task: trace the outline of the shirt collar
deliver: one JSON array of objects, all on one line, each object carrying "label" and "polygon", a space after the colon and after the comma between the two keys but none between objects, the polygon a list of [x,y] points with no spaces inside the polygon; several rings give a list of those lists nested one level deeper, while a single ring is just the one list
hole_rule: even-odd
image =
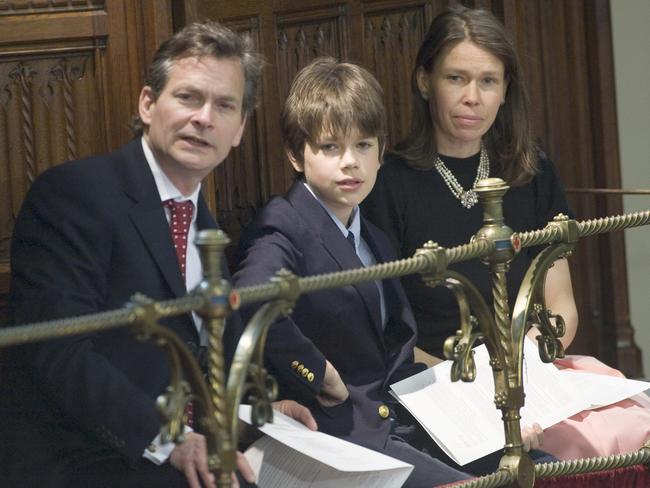
[{"label": "shirt collar", "polygon": [[158,163],[145,138],[141,137],[142,145],[146,160],[153,175],[158,192],[162,202],[172,199],[180,202],[190,200],[194,205],[195,211],[192,220],[196,220],[196,211],[201,185],[188,197],[185,197],[176,187],[164,172]]},{"label": "shirt collar", "polygon": [[327,213],[339,229],[346,239],[350,232],[354,235],[355,241],[355,248],[358,253],[358,248],[360,241],[361,226],[360,221],[360,214],[358,205],[354,207],[352,211],[350,224],[346,227],[340,220],[315,194],[306,181],[302,181],[303,184],[311,194],[314,197]]}]

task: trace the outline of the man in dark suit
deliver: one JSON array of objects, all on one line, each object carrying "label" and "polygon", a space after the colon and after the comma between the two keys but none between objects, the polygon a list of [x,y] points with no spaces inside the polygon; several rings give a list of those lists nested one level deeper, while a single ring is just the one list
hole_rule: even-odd
[{"label": "man in dark suit", "polygon": [[[60,165],[45,172],[33,183],[17,219],[12,244],[11,300],[17,324],[95,313],[123,306],[138,291],[157,301],[183,296],[201,280],[201,265],[193,238],[200,229],[217,227],[200,193],[201,181],[239,144],[248,112],[254,108],[262,63],[247,40],[216,23],[191,24],[160,46],[139,99],[139,123],[142,135],[114,152]],[[3,376],[0,381],[0,486],[214,486],[214,478],[208,469],[205,437],[189,431],[183,444],[162,444],[159,438],[160,421],[154,402],[170,382],[168,365],[163,351],[151,343],[137,341],[129,330],[119,329],[111,332],[68,337],[3,351]],[[171,318],[164,323],[194,349],[207,343],[207,335],[199,319],[190,315]],[[234,323],[224,340],[226,350],[232,353],[239,325]],[[169,225],[175,232],[182,224],[187,229],[173,237]]]},{"label": "man in dark suit", "polygon": [[[240,242],[239,265],[233,279],[237,287],[265,282],[282,267],[300,276],[341,271],[393,260],[395,256],[388,238],[360,215],[358,204],[367,196],[374,184],[384,143],[385,115],[380,87],[372,75],[358,66],[321,58],[305,68],[295,78],[283,111],[282,127],[288,158],[300,176],[286,196],[273,198],[257,217]],[[424,365],[414,363],[413,354],[416,338],[415,322],[398,279],[389,279],[306,294],[299,299],[288,318],[277,321],[270,327],[265,352],[268,369],[278,380],[281,398],[290,398],[306,405],[317,420],[320,430],[385,453],[414,465],[415,469],[405,484],[409,487],[428,487],[468,478],[466,474],[450,467],[411,446],[405,437],[406,427],[390,404],[389,385],[424,369]]]}]

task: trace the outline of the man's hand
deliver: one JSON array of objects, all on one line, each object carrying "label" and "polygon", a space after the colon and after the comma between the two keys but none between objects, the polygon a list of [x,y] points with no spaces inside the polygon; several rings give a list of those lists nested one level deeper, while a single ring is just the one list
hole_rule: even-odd
[{"label": "man's hand", "polygon": [[543,430],[538,423],[535,423],[531,426],[526,426],[521,429],[523,446],[524,451],[528,452],[532,450],[538,449],[542,445],[543,439]]},{"label": "man's hand", "polygon": [[204,436],[193,432],[187,433],[184,442],[175,446],[171,453],[169,460],[171,465],[184,473],[190,488],[202,488],[202,486],[210,488],[216,488],[215,480],[214,476],[208,468],[207,455],[207,444]]},{"label": "man's hand", "polygon": [[[246,458],[242,453],[238,451],[236,459],[237,469],[248,483],[255,483],[255,475],[253,470],[249,464]],[[237,478],[233,472],[233,488],[239,488],[239,484]]]},{"label": "man's hand", "polygon": [[327,407],[331,406],[335,406],[344,402],[349,397],[349,393],[338,372],[330,362],[326,360],[325,376],[322,384],[321,391],[316,397],[320,404]]},{"label": "man's hand", "polygon": [[278,411],[300,422],[312,430],[317,430],[317,424],[311,413],[307,408],[292,400],[283,400],[281,401],[277,401],[272,404],[273,409]]},{"label": "man's hand", "polygon": [[[170,456],[169,460],[172,466],[184,473],[190,488],[216,488],[215,476],[208,470],[207,455],[207,444],[204,436],[193,432],[186,433],[186,440],[174,448]],[[238,451],[236,461],[238,470],[247,482],[254,483],[255,479],[254,473],[245,457]],[[238,488],[238,480],[233,472],[233,487]]]}]

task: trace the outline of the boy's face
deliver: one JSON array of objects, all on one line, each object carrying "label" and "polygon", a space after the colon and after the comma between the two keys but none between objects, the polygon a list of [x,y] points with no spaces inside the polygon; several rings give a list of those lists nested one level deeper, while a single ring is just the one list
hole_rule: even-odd
[{"label": "boy's face", "polygon": [[379,158],[379,142],[377,137],[363,137],[356,128],[344,136],[336,136],[329,134],[323,134],[314,144],[307,142],[305,145],[302,163],[289,156],[292,164],[297,171],[303,172],[306,180],[312,190],[318,197],[340,220],[343,224],[347,225],[353,208],[363,201],[372,189],[376,180],[378,170],[380,165]]}]

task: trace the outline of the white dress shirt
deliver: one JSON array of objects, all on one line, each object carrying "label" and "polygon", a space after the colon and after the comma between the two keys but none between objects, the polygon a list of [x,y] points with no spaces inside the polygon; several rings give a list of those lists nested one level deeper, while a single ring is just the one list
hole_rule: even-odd
[{"label": "white dress shirt", "polygon": [[[197,230],[196,220],[198,199],[200,191],[200,186],[188,197],[184,196],[161,169],[146,141],[143,136],[142,145],[146,159],[154,178],[162,202],[171,199],[180,202],[191,200],[194,205],[194,210],[188,235],[186,259],[185,282],[187,291],[192,289],[202,280],[202,268],[198,250],[195,241]],[[176,444],[172,442],[162,443],[158,434],[150,445],[143,451],[143,456],[156,464],[160,465],[167,461]],[[207,344],[207,332],[203,330],[201,319],[193,312],[194,322],[200,337],[201,344]],[[166,218],[169,223],[172,215],[168,208],[164,207]],[[184,432],[192,432],[191,428],[184,426]]]}]

